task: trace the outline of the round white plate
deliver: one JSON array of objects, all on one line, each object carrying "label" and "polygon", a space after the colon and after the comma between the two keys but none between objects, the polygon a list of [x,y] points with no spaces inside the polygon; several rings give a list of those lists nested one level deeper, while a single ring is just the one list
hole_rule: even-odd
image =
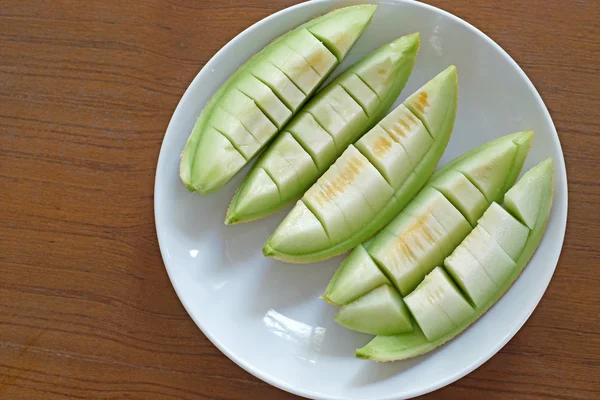
[{"label": "round white plate", "polygon": [[430,392],[463,377],[494,355],[520,328],[539,302],[551,278],[560,254],[566,225],[567,203],[567,183],[563,155],[555,128],[547,110],[533,85],[519,67],[498,45],[472,26],[448,13],[427,5],[410,1],[382,1],[371,23],[337,73],[378,47],[400,36],[417,31],[421,33],[421,46],[412,75],[397,104],[450,64],[456,64],[459,77],[459,109],[454,132],[440,165],[468,150],[491,139],[520,130],[533,129],[536,134],[524,171],[550,155],[554,158],[556,171],[555,200],[547,230],[539,249],[517,282],[493,308],[458,338],[430,353],[411,360],[392,363],[377,363],[353,358],[354,350],[368,342],[372,336],[351,332],[332,321],[336,309],[318,298],[341,261],[339,257],[321,263],[306,265],[287,264],[263,257],[261,248],[269,235],[287,213],[283,211],[263,220],[236,226],[225,226],[223,222],[228,205],[247,168],[217,193],[205,196],[188,192],[178,178],[179,155],[196,119],[213,93],[245,60],[287,30],[331,9],[359,1],[309,1],[281,11],[257,23],[236,37],[211,59],[193,81],[182,98],[169,124],[159,157],[155,187],[155,220],[162,256],[174,288],[190,316],[209,339],[225,354],[243,368],[259,378],[284,390],[311,398],[336,399],[402,399]]}]

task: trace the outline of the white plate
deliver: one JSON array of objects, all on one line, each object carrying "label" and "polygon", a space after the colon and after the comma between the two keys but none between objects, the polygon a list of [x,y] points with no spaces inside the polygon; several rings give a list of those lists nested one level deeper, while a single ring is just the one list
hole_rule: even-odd
[{"label": "white plate", "polygon": [[343,5],[359,3],[354,1],[326,1],[304,3],[281,11],[259,22],[237,36],[211,59],[193,81],[182,98],[169,124],[159,157],[155,187],[155,218],[161,252],[172,283],[186,310],[206,336],[225,354],[243,368],[259,378],[284,390],[311,398],[344,399],[393,399],[408,398],[432,391],[463,377],[494,355],[520,328],[539,302],[551,278],[560,254],[566,225],[567,189],[565,165],[557,134],[548,112],[535,88],[517,64],[496,44],[472,26],[448,13],[427,5],[410,1],[382,2],[370,25],[337,73],[378,47],[400,36],[417,31],[421,32],[421,46],[412,75],[397,104],[451,63],[456,65],[459,77],[459,109],[453,136],[440,164],[482,143],[502,135],[525,129],[534,129],[536,134],[525,170],[548,156],[554,157],[556,171],[555,200],[547,231],[539,249],[517,282],[491,310],[459,337],[433,352],[411,360],[392,363],[377,363],[354,358],[353,351],[368,342],[372,336],[352,332],[333,322],[335,308],[318,299],[340,261],[340,257],[313,265],[290,265],[263,257],[261,249],[266,239],[285,215],[283,211],[263,220],[236,226],[225,226],[223,222],[227,206],[246,169],[216,194],[204,196],[187,192],[178,176],[179,155],[198,115],[213,93],[239,65],[273,39],[314,16]]}]

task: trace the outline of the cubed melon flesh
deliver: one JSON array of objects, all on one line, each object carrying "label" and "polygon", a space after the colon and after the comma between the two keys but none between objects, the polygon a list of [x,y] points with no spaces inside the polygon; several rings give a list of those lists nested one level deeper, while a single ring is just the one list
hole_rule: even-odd
[{"label": "cubed melon flesh", "polygon": [[530,229],[524,225],[507,212],[506,210],[496,203],[492,203],[480,219],[478,225],[487,231],[511,258],[516,261],[522,251]]},{"label": "cubed melon flesh", "polygon": [[424,213],[418,217],[412,218],[412,222],[401,232],[396,234],[386,228],[380,232],[367,249],[369,253],[404,297],[416,287],[426,274],[442,261],[445,255],[442,250],[445,246],[446,232],[442,225],[429,213]]},{"label": "cubed melon flesh", "polygon": [[[269,157],[260,157],[239,190],[244,194],[236,196],[227,214],[225,224],[233,224],[239,221],[238,212],[246,219],[257,219],[266,215],[260,210],[264,204],[270,202],[281,202],[281,196],[287,196],[294,193],[293,189],[299,186],[308,188],[312,182],[311,176],[315,173],[316,167],[311,157],[303,149],[289,132],[284,132],[275,139],[276,151]],[[297,200],[297,198],[284,198],[283,201],[290,201]],[[257,185],[267,182],[267,187],[258,187]],[[247,214],[251,203],[253,214]],[[240,208],[239,202],[244,203],[245,207]],[[264,177],[265,173],[272,180],[268,180]],[[271,182],[275,183],[274,187]]]},{"label": "cubed melon flesh", "polygon": [[395,241],[386,235],[379,234],[368,247],[368,251],[384,270],[403,295],[410,293],[424,277],[428,273],[443,261],[471,230],[471,226],[457,209],[439,192],[429,187],[422,190],[397,218],[392,221],[384,230],[396,237]]},{"label": "cubed melon flesh", "polygon": [[364,333],[379,335],[391,335],[409,332],[413,330],[410,314],[404,302],[399,294],[395,289],[388,285],[383,285],[373,290],[364,296],[340,308],[335,317],[336,322],[349,329]]},{"label": "cubed melon flesh", "polygon": [[262,146],[242,124],[237,118],[222,109],[215,109],[209,122],[210,125],[228,139],[243,156],[247,160],[254,156]]},{"label": "cubed melon flesh", "polygon": [[310,95],[313,91],[318,86],[322,79],[306,60],[299,54],[286,45],[280,45],[273,49],[265,57],[265,59],[286,74],[295,85],[306,95]]},{"label": "cubed melon flesh", "polygon": [[463,244],[471,253],[483,267],[497,286],[501,286],[517,265],[487,231],[480,226],[476,226],[473,230],[464,240]]},{"label": "cubed melon flesh", "polygon": [[345,89],[352,98],[360,104],[365,112],[369,117],[376,113],[379,105],[380,101],[376,93],[368,86],[355,74],[350,74],[342,81],[340,81],[340,85]]},{"label": "cubed melon flesh", "polygon": [[446,129],[448,115],[453,114],[456,104],[457,99],[455,95],[456,89],[456,68],[450,67],[427,83],[417,91],[406,99],[403,104],[422,121],[429,132],[434,138],[438,137],[443,130]]},{"label": "cubed melon flesh", "polygon": [[301,199],[296,204],[284,220],[285,223],[295,227],[294,231],[284,230],[277,231],[271,236],[270,243],[278,248],[284,249],[288,254],[302,254],[306,252],[318,251],[331,245],[327,234],[323,226],[319,220],[306,206]]},{"label": "cubed melon flesh", "polygon": [[413,66],[414,59],[403,56],[408,53],[415,53],[419,45],[419,34],[415,34],[407,35],[395,41],[390,43],[387,47],[373,53],[369,63],[365,63],[357,64],[353,71],[379,98],[382,102],[389,94],[389,87],[396,85],[404,86]]},{"label": "cubed melon flesh", "polygon": [[[327,97],[327,100],[331,105],[346,122],[349,125],[357,124],[358,126],[366,124],[368,118],[363,108],[341,85],[337,85],[332,88]],[[344,143],[349,139],[347,139],[342,141]]]},{"label": "cubed melon flesh", "polygon": [[454,250],[452,254],[445,259],[444,264],[445,268],[455,281],[476,307],[480,307],[485,304],[490,297],[497,291],[498,287],[490,277],[483,267],[464,245],[461,244]]},{"label": "cubed melon flesh", "polygon": [[369,161],[366,157],[362,154],[351,144],[338,159],[336,163],[344,167],[347,172],[350,179],[350,183],[360,191],[364,196],[368,204],[372,210],[379,210],[392,198],[394,191],[381,174]]},{"label": "cubed melon flesh", "polygon": [[473,227],[477,224],[477,220],[481,217],[489,205],[488,201],[475,185],[468,180],[462,173],[454,170],[449,170],[444,179],[433,183],[432,186],[441,192],[465,217]]},{"label": "cubed melon flesh", "polygon": [[355,146],[379,171],[394,190],[396,190],[401,186],[412,171],[412,164],[403,146],[398,143],[379,125],[375,125],[369,132],[356,142]]},{"label": "cubed melon flesh", "polygon": [[336,19],[332,18],[311,24],[307,29],[328,48],[336,57],[340,61],[345,58],[348,53],[369,23],[371,18],[377,7],[376,5],[365,4],[353,7],[349,7],[338,10],[339,14]]},{"label": "cubed melon flesh", "polygon": [[358,188],[353,185],[353,172],[351,164],[336,163],[329,168],[318,180],[319,184],[324,188],[331,199],[337,204],[354,232],[358,230],[369,220],[373,217],[374,213],[367,202],[364,196]]},{"label": "cubed melon flesh", "polygon": [[278,129],[256,104],[253,100],[238,90],[236,89],[228,92],[221,101],[221,105],[223,109],[238,119],[259,143],[264,144],[276,133]]},{"label": "cubed melon flesh", "polygon": [[249,73],[271,88],[273,91],[287,107],[293,111],[297,111],[304,102],[306,98],[306,96],[282,71],[269,62],[264,61],[257,65],[251,67]]},{"label": "cubed melon flesh", "polygon": [[250,74],[246,74],[237,81],[237,88],[248,97],[252,99],[255,103],[271,121],[277,128],[281,128],[289,119],[292,115],[292,111],[280,100],[270,88],[257,78]]},{"label": "cubed melon flesh", "polygon": [[321,77],[327,76],[335,67],[338,62],[337,58],[312,34],[306,29],[298,29],[285,38],[285,44],[302,56]]},{"label": "cubed melon flesh", "polygon": [[391,283],[389,281],[377,266],[363,246],[359,245],[347,256],[330,281],[325,291],[323,298],[328,302],[335,305],[344,305],[349,303],[366,294],[372,290],[382,285]]},{"label": "cubed melon flesh", "polygon": [[[310,113],[302,112],[288,124],[286,128],[294,137],[298,142],[311,156],[317,166],[319,172],[322,173],[329,167],[337,152],[333,139],[318,123]],[[267,152],[274,151],[269,149]],[[315,176],[319,176],[318,172]]]},{"label": "cubed melon flesh", "polygon": [[[297,186],[300,184],[298,178],[295,167],[289,162],[281,152],[277,152],[275,156],[261,160],[260,167],[272,180],[275,184],[280,198],[281,193],[285,193],[292,188]],[[249,193],[245,196],[250,196],[247,200],[248,202],[252,201],[251,197],[253,193]],[[265,199],[255,198],[254,201],[259,202]]]},{"label": "cubed melon flesh", "polygon": [[538,204],[542,203],[543,197],[552,195],[553,164],[553,160],[549,158],[527,171],[516,185],[511,188],[506,194],[504,198],[504,204],[505,208],[518,218],[531,229],[535,228],[540,210]]},{"label": "cubed melon flesh", "polygon": [[[249,216],[260,215],[261,205],[264,202],[270,202],[279,201],[280,196],[279,189],[276,183],[263,168],[256,168],[249,177],[248,183],[240,187],[241,195],[235,205],[237,211]],[[237,222],[234,216],[229,223],[233,223]]]},{"label": "cubed melon flesh", "polygon": [[431,273],[426,276],[421,284],[410,294],[404,298],[405,302],[419,326],[429,341],[432,341],[443,336],[458,326],[474,312],[474,310],[442,267],[437,267]]},{"label": "cubed melon flesh", "polygon": [[431,213],[444,228],[446,232],[446,238],[444,242],[443,252],[448,254],[468,235],[472,228],[465,218],[453,205],[450,201],[437,190],[431,187],[426,187],[418,194],[419,200],[406,207],[406,213],[415,216],[421,215],[425,212]]},{"label": "cubed melon flesh", "polygon": [[278,144],[274,151],[282,155],[296,171],[299,185],[307,189],[312,182],[312,176],[316,173],[318,173],[317,168],[312,158],[289,132],[283,132],[277,137],[276,141]]},{"label": "cubed melon flesh", "polygon": [[417,165],[422,159],[424,155],[433,144],[433,140],[430,134],[422,123],[411,111],[401,104],[383,119],[378,124],[387,131],[394,140],[403,146],[410,160],[413,167]]},{"label": "cubed melon flesh", "polygon": [[322,186],[318,180],[304,195],[302,199],[305,204],[314,214],[322,224],[329,238],[331,244],[339,243],[352,229],[343,212],[332,198],[334,194],[327,186]]},{"label": "cubed melon flesh", "polygon": [[[338,160],[317,182],[312,188],[308,190],[303,198],[307,205],[323,223],[333,243],[341,241],[350,236],[374,216],[374,211],[380,208],[392,195],[393,191],[382,176],[354,146],[350,145]],[[345,216],[346,225],[342,223],[339,213]],[[341,226],[333,226],[336,220]],[[331,203],[335,203],[338,207],[332,207]]]},{"label": "cubed melon flesh", "polygon": [[462,163],[455,168],[467,177],[483,194],[490,203],[499,200],[503,189],[506,185],[507,177],[514,164],[518,149],[517,145],[511,141],[505,141],[494,148],[494,151],[486,151],[479,154]]},{"label": "cubed melon flesh", "polygon": [[310,103],[306,108],[306,112],[312,114],[317,122],[332,136],[338,152],[342,151],[347,144],[355,141],[358,132],[362,133],[361,126],[365,126],[368,118],[360,105],[340,86],[337,85],[329,91],[328,95]]},{"label": "cubed melon flesh", "polygon": [[[222,180],[227,180],[228,172],[239,170],[246,162],[244,156],[233,146],[231,141],[218,131],[211,127],[207,128],[203,128],[203,134],[200,138],[197,151],[197,155],[204,160],[202,168],[199,163],[194,165],[193,173],[200,179],[211,182],[211,184],[219,187],[226,183]],[[211,145],[204,145],[203,142],[209,142]],[[215,179],[213,178],[220,175],[221,179]]]}]

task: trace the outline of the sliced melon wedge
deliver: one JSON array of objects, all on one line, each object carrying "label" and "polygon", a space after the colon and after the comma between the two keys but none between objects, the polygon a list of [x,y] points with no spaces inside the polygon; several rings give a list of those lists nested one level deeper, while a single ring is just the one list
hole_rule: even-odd
[{"label": "sliced melon wedge", "polygon": [[[472,227],[470,221],[476,221],[481,218],[489,204],[486,198],[473,184],[457,171],[466,165],[473,169],[486,170],[495,170],[504,166],[503,172],[497,171],[489,178],[502,181],[503,188],[497,192],[495,200],[503,195],[508,188],[504,188],[504,181],[512,183],[520,172],[533,137],[533,132],[526,131],[502,137],[472,150],[446,165],[436,172],[417,196],[366,246],[367,253],[400,292],[404,296],[408,295],[422,280],[431,271],[442,262],[471,231]],[[502,154],[519,154],[519,158],[513,158],[513,164],[508,166],[504,165]],[[351,285],[346,284],[342,290],[352,299],[358,297]],[[351,260],[347,260],[345,268],[352,269]],[[332,290],[336,289],[333,280],[330,284]],[[487,185],[485,178],[480,178],[483,185]]]},{"label": "sliced melon wedge", "polygon": [[391,283],[377,266],[373,260],[362,245],[358,245],[337,270],[326,289],[322,299],[333,305],[342,305],[347,304],[368,293],[372,290],[382,285]]},{"label": "sliced melon wedge", "polygon": [[[513,268],[503,281],[491,286],[488,281],[489,291],[474,295],[473,285],[478,285],[485,280],[481,267],[489,267],[469,255],[468,249],[464,241],[444,264],[450,270],[452,276],[458,276],[457,281],[474,301],[476,307],[474,312],[453,328],[448,325],[434,335],[429,335],[416,326],[413,332],[390,336],[378,336],[364,347],[356,351],[357,357],[380,361],[390,361],[410,358],[430,351],[455,337],[481,316],[486,311],[503,295],[517,278],[533,255],[543,236],[550,214],[553,197],[553,181],[554,175],[552,159],[547,159],[528,171],[505,195],[512,200],[504,202],[504,209],[517,218],[522,225],[528,219],[531,228]],[[500,223],[508,225],[513,223],[501,218]],[[405,298],[407,306],[411,307],[411,302]],[[521,216],[517,214],[516,210],[522,210]],[[495,261],[484,259],[485,263]],[[459,270],[455,267],[460,264]]]},{"label": "sliced melon wedge", "polygon": [[339,324],[355,331],[379,335],[393,335],[412,331],[413,327],[410,314],[407,307],[399,293],[389,285],[383,285],[356,300],[340,308],[336,315],[335,319]]},{"label": "sliced melon wedge", "polygon": [[458,288],[442,267],[438,267],[428,274],[414,291],[404,298],[405,302],[427,339],[432,342],[458,326],[470,316],[474,313],[474,310],[464,297]]},{"label": "sliced melon wedge", "polygon": [[[349,146],[326,174],[315,184],[322,187],[326,185],[327,175],[333,173],[338,184],[333,200],[338,204],[342,213],[346,215],[351,229],[338,229],[335,236],[330,236],[330,248],[323,249],[322,244],[316,242],[306,248],[301,252],[292,252],[288,249],[273,245],[270,238],[262,251],[265,255],[291,262],[311,262],[326,259],[351,249],[377,232],[388,222],[407,204],[423,185],[435,167],[447,144],[452,130],[456,110],[457,78],[455,66],[451,66],[425,85],[423,90],[434,93],[437,89],[431,85],[438,85],[446,89],[451,86],[455,89],[447,100],[454,112],[448,113],[447,105],[440,109],[447,116],[446,123],[433,134],[427,131],[421,121],[402,104],[394,110],[354,145]],[[302,234],[284,220],[272,236]],[[357,217],[351,210],[358,210],[362,208],[365,219],[355,223],[349,220]],[[316,217],[323,222],[326,230],[333,230],[324,219],[329,217],[321,214]],[[366,200],[369,208],[364,207],[360,196],[355,193],[360,192]],[[437,107],[431,107],[427,112],[436,113]],[[341,174],[342,169],[349,173]],[[398,179],[401,174],[405,179]],[[408,168],[408,172],[400,169]]]},{"label": "sliced melon wedge", "polygon": [[[475,157],[481,164],[488,163],[491,170],[497,167],[494,161],[500,159],[494,154],[506,152],[513,145],[518,148],[518,156],[511,167],[503,172],[508,184],[512,184],[520,172],[533,137],[533,132],[526,131],[505,136],[485,144],[462,155],[437,171],[419,194],[368,244],[364,246],[365,252],[358,257],[354,256],[354,251],[343,263],[341,269],[350,271],[359,270],[364,266],[376,265],[404,296],[409,294],[430,271],[441,263],[466,236],[472,230],[467,221],[474,227],[489,205],[486,198],[474,185],[455,169],[465,165],[477,165],[470,160]],[[366,293],[367,289],[357,281],[354,286],[349,279],[341,281],[336,278],[337,272],[328,285],[325,299],[331,293],[336,293],[334,303],[343,304],[346,299],[356,299]],[[505,187],[498,194],[500,198],[509,187]]]},{"label": "sliced melon wedge", "polygon": [[[311,179],[300,185],[290,184],[295,188],[282,190],[280,201],[261,203],[261,211],[250,215],[237,208],[237,202],[253,201],[251,199],[239,199],[241,193],[253,193],[257,189],[238,191],[233,200],[225,220],[226,224],[239,223],[263,217],[279,210],[302,195],[331,165],[343,152],[351,144],[376,124],[390,108],[403,88],[411,72],[419,45],[419,34],[412,34],[400,38],[378,49],[355,64],[341,74],[315,96],[284,128],[312,158],[316,169]],[[275,175],[277,171],[269,171],[265,165],[279,150],[280,143],[277,139],[264,153],[257,162],[241,186],[247,186],[256,182],[251,176],[261,167]]]},{"label": "sliced melon wedge", "polygon": [[[326,79],[338,64],[343,60],[369,23],[377,5],[359,5],[336,10],[308,22],[280,37],[246,62],[221,86],[206,105],[195,125],[183,149],[180,166],[180,178],[189,190],[205,194],[218,190],[268,143]],[[223,131],[215,135],[214,129],[221,130],[217,125],[232,126],[231,121],[221,120],[216,110],[223,110],[238,121],[245,129],[236,128],[233,132]],[[258,141],[259,147],[246,145],[254,140]],[[237,152],[237,156],[232,155],[233,150]],[[223,141],[224,136],[229,145]]]}]

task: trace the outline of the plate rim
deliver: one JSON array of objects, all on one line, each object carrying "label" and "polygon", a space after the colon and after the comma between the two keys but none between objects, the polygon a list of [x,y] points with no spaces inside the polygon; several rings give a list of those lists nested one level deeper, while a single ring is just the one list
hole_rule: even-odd
[{"label": "plate rim", "polygon": [[[178,119],[185,99],[190,96],[191,88],[197,84],[204,69],[210,70],[214,62],[243,36],[260,26],[285,13],[291,13],[299,9],[321,3],[333,4],[338,3],[346,5],[349,1],[339,0],[311,0],[282,9],[254,23],[239,33],[218,50],[198,72],[188,86],[179,101],[169,121],[161,145],[156,167],[153,195],[155,226],[161,256],[171,284],[180,302],[189,316],[200,330],[217,349],[242,369],[259,379],[279,389],[305,398],[329,400],[343,400],[343,398],[300,388],[289,384],[262,371],[230,352],[228,348],[207,330],[203,329],[202,323],[192,315],[175,281],[173,269],[169,264],[158,222],[158,209],[156,201],[159,183],[159,171],[166,167],[163,154],[165,143],[174,120]],[[516,334],[520,330],[536,308],[543,297],[553,277],[561,255],[566,231],[568,208],[568,183],[564,155],[559,136],[549,111],[537,89],[518,63],[499,45],[482,31],[463,19],[443,9],[415,0],[366,0],[362,2],[351,1],[357,4],[369,3],[374,4],[409,4],[436,12],[459,23],[493,47],[513,66],[529,88],[534,94],[543,111],[544,116],[552,129],[550,133],[555,135],[558,142],[558,149],[561,159],[554,162],[562,162],[562,175],[560,179],[565,183],[564,198],[564,209],[558,209],[561,229],[560,236],[556,241],[560,250],[553,263],[552,272],[548,281],[537,299],[531,303],[530,308],[526,314],[504,338],[484,356],[477,359],[467,367],[443,379],[420,390],[416,390],[408,394],[404,399],[408,399],[423,395],[437,390],[459,380],[481,366],[500,351]],[[396,400],[400,397],[393,396],[379,397],[376,400]]]}]

